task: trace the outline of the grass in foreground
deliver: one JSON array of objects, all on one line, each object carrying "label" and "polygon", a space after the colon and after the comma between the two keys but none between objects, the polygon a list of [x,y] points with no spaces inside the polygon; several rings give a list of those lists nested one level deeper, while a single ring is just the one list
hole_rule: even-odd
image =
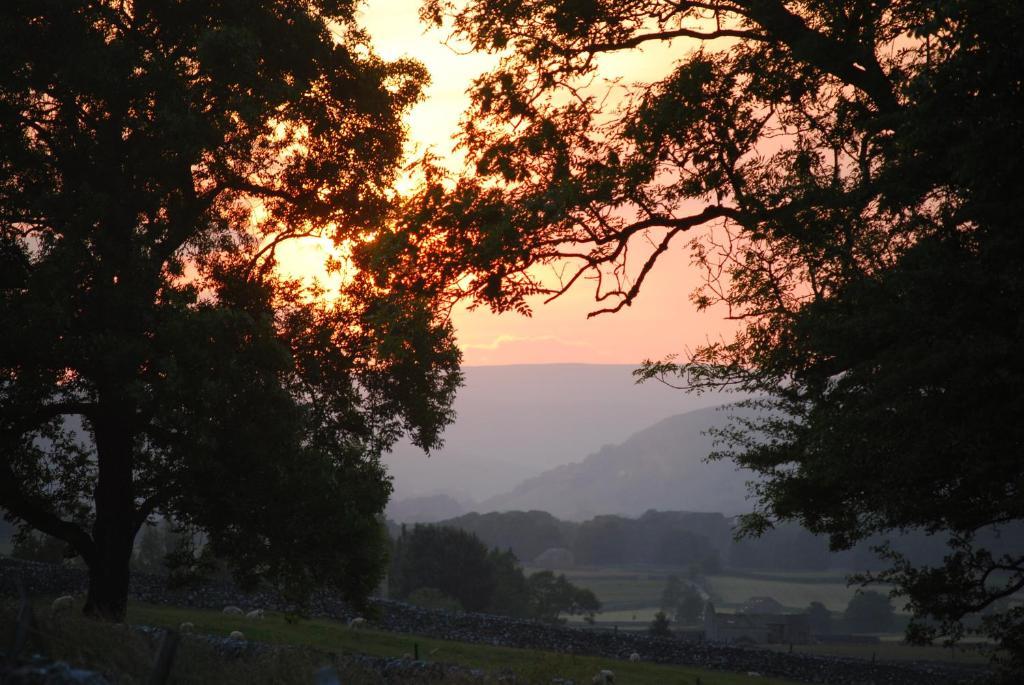
[{"label": "grass in foreground", "polygon": [[[990,663],[990,656],[969,645],[947,648],[936,645],[912,645],[897,641],[883,640],[877,644],[863,644],[841,643],[806,645],[794,645],[792,651],[796,653],[823,656],[848,657],[869,660],[875,658],[880,661],[896,662],[901,661],[923,661],[949,663],[961,663],[982,665]],[[789,651],[788,645],[768,645],[763,648],[779,651]]]},{"label": "grass in foreground", "polygon": [[[98,623],[76,615],[49,619],[46,603],[38,603],[28,648],[20,657],[38,654],[55,661],[64,661],[75,667],[98,671],[114,683],[148,683],[159,646],[156,639],[122,625]],[[259,684],[310,685],[315,670],[326,665],[336,665],[343,680],[348,685],[370,685],[380,682],[374,674],[349,664],[335,664],[330,657],[310,650],[296,649],[280,653],[255,654],[242,658],[225,657],[208,644],[197,640],[184,640],[180,643],[170,679],[170,683],[189,684],[223,683],[227,685]],[[0,645],[5,650],[12,644],[16,612],[14,603],[0,601]]]},{"label": "grass in foreground", "polygon": [[[583,685],[601,668],[613,669],[618,683],[634,685],[791,685],[791,681],[706,670],[455,642],[370,630],[352,630],[338,621],[308,620],[290,625],[280,614],[270,614],[262,621],[225,615],[221,612],[132,603],[127,621],[134,624],[177,628],[185,620],[196,624],[195,633],[226,636],[233,630],[242,630],[249,640],[296,647],[270,653],[249,653],[239,658],[223,656],[203,640],[183,639],[170,678],[171,683],[312,683],[314,671],[325,665],[335,665],[345,685],[368,685],[382,682],[379,674],[345,661],[344,655],[361,654],[397,658],[418,648],[420,658],[486,670],[487,683],[497,683],[497,675],[509,669],[517,674],[519,683],[549,684],[554,677],[570,678]],[[156,639],[122,625],[103,624],[85,619],[78,614],[50,619],[48,602],[39,602],[29,651],[106,674],[114,683],[146,682],[158,648]],[[12,644],[16,603],[0,600],[0,647]],[[443,683],[477,682],[454,675]],[[406,682],[391,678],[390,683]]]},{"label": "grass in foreground", "polygon": [[515,672],[523,682],[548,684],[555,677],[570,678],[579,683],[587,683],[599,669],[608,668],[616,672],[616,681],[625,685],[692,685],[698,682],[707,685],[785,685],[791,681],[706,670],[537,651],[448,641],[372,630],[352,630],[339,622],[319,619],[289,625],[280,614],[270,614],[260,622],[227,615],[218,612],[139,604],[130,607],[129,621],[141,624],[176,627],[183,621],[193,621],[198,632],[226,635],[232,630],[242,630],[250,639],[277,644],[300,645],[338,654],[360,653],[386,657],[396,657],[413,652],[418,644],[420,658],[458,664],[466,667],[483,669],[492,674],[507,670]]}]

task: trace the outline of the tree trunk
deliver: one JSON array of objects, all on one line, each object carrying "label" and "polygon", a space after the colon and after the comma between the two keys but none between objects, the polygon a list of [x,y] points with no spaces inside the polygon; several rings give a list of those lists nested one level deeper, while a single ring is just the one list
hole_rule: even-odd
[{"label": "tree trunk", "polygon": [[125,619],[130,575],[130,563],[134,539],[137,529],[133,490],[132,463],[133,434],[123,417],[125,412],[113,412],[117,419],[109,415],[98,418],[94,424],[98,463],[98,477],[95,493],[96,517],[93,529],[95,552],[89,566],[89,586],[84,612],[87,616],[119,622]]}]

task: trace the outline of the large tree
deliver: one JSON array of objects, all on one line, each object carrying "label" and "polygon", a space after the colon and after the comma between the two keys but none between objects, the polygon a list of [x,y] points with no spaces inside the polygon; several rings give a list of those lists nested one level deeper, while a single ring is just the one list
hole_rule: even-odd
[{"label": "large tree", "polygon": [[460,374],[450,331],[423,292],[389,290],[358,274],[337,300],[277,274],[276,247],[299,236],[327,236],[343,247],[376,231],[391,210],[390,190],[404,142],[403,115],[419,97],[427,75],[414,61],[382,62],[354,21],[355,3],[342,0],[135,0],[11,0],[0,5],[0,505],[14,521],[65,541],[90,568],[86,613],[112,619],[124,617],[132,543],[140,527],[156,513],[205,534],[210,550],[231,560],[241,580],[268,579],[287,591],[331,584],[358,601],[382,576],[387,546],[378,518],[391,488],[378,454],[406,430],[422,447],[436,446]]},{"label": "large tree", "polygon": [[[959,635],[960,619],[1024,588],[1024,552],[1018,539],[997,552],[977,535],[1024,519],[1024,357],[1024,236],[1019,228],[1021,210],[1023,7],[1018,2],[815,0],[469,0],[463,3],[430,0],[423,17],[451,28],[455,42],[502,55],[498,67],[476,80],[461,139],[471,170],[454,179],[427,163],[422,193],[410,200],[402,231],[381,237],[374,255],[395,283],[428,284],[499,310],[528,310],[530,295],[556,297],[577,284],[596,286],[597,314],[630,306],[662,255],[688,242],[707,283],[693,295],[697,306],[725,311],[740,324],[736,336],[698,348],[688,358],[649,364],[645,373],[692,388],[737,387],[760,397],[763,419],[740,421],[724,435],[728,455],[765,476],[757,487],[758,511],[744,519],[744,529],[759,533],[778,520],[796,520],[842,549],[876,533],[913,528],[953,537],[946,562],[932,569],[913,568],[897,556],[888,574],[918,616],[940,619],[918,625],[922,637]],[[601,87],[601,69],[611,54],[657,44],[676,55],[671,70]],[[1017,655],[1024,655],[1024,607],[1017,606],[989,620],[990,631]]]}]

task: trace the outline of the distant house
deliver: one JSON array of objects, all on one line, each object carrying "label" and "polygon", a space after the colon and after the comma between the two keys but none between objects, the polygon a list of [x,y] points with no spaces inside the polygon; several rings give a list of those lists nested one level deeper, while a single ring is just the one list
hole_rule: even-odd
[{"label": "distant house", "polygon": [[534,566],[547,569],[564,569],[574,567],[574,556],[570,550],[563,548],[549,548],[536,557],[533,562]]},{"label": "distant house", "polygon": [[705,638],[709,641],[732,643],[767,644],[805,644],[810,642],[810,629],[807,614],[754,613],[718,614],[709,601],[705,606],[704,619]]},{"label": "distant house", "polygon": [[749,614],[783,614],[785,610],[784,606],[776,600],[767,596],[750,597],[738,610],[738,613]]}]

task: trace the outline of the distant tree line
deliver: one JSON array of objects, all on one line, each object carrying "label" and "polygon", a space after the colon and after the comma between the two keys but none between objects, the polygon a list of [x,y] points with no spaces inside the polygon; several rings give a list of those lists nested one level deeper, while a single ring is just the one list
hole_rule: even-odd
[{"label": "distant tree line", "polygon": [[875,591],[861,591],[852,596],[843,612],[834,614],[822,603],[818,601],[811,602],[804,612],[808,615],[809,628],[812,635],[821,636],[838,632],[853,633],[875,633],[890,632],[896,629],[896,610],[889,596]]},{"label": "distant tree line", "polygon": [[[523,563],[528,565],[548,548],[569,549],[577,565],[606,566],[644,564],[690,567],[703,574],[714,574],[722,568],[774,571],[821,571],[833,568],[873,571],[885,564],[872,549],[888,541],[878,535],[840,553],[830,552],[826,537],[814,535],[796,523],[781,524],[758,539],[733,540],[733,520],[721,514],[650,510],[638,518],[611,515],[599,516],[581,523],[560,520],[543,511],[472,513],[443,521],[439,524],[474,533],[487,546],[510,550]],[[892,538],[893,545],[917,564],[937,564],[948,551],[944,537],[916,532]],[[1017,526],[1005,528],[1000,536],[986,541],[992,548],[1011,547],[1024,539],[1024,530]],[[391,524],[392,537],[397,536],[397,524]]]},{"label": "distant tree line", "polygon": [[[620,516],[599,516],[582,523],[559,520],[545,511],[471,513],[439,523],[477,535],[486,548],[508,549],[518,562],[528,566],[544,551],[555,547],[570,550],[577,565],[607,566],[641,564],[687,567],[697,575],[710,575],[724,568],[757,571],[821,571],[833,568],[874,571],[886,564],[872,549],[886,541],[879,535],[841,553],[830,552],[826,540],[795,524],[782,524],[760,538],[733,540],[730,518],[714,513],[651,511],[636,519]],[[133,571],[169,574],[169,565],[183,581],[204,571],[200,566],[218,565],[215,560],[184,553],[179,535],[165,523],[145,526],[137,539],[132,559]],[[8,541],[13,531],[0,529],[0,550],[7,543],[14,557],[59,563],[64,558],[67,544],[39,533]],[[938,564],[948,551],[943,536],[915,533],[899,536],[894,545],[917,564]],[[987,545],[994,549],[1019,545],[1024,536],[1020,526],[1006,526],[1000,535],[983,533]],[[388,522],[389,535],[394,539],[400,535],[400,524]],[[671,616],[673,607],[665,607]]]},{"label": "distant tree line", "polygon": [[411,531],[403,528],[393,544],[389,578],[389,593],[393,598],[405,600],[430,608],[463,610],[558,622],[568,615],[580,615],[590,619],[600,609],[600,603],[591,591],[573,585],[563,576],[544,570],[526,576],[514,553],[508,549],[489,548],[475,534],[451,527],[432,525],[416,525]]}]

